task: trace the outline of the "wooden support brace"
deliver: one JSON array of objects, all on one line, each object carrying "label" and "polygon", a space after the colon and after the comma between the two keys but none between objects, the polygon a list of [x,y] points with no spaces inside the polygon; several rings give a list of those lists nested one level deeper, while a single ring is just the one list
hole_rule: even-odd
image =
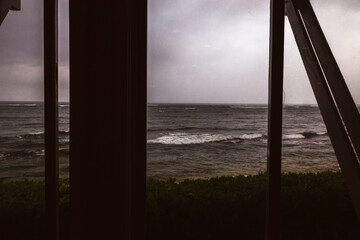
[{"label": "wooden support brace", "polygon": [[[354,206],[359,219],[360,219],[360,167],[353,143],[358,140],[357,131],[356,120],[359,114],[344,81],[324,36],[314,14],[310,10],[308,1],[288,0],[286,4],[286,11],[307,73],[332,144],[346,183]],[[353,136],[354,142],[352,142],[351,136]]]},{"label": "wooden support brace", "polygon": [[297,1],[297,6],[298,6],[304,23],[318,59],[333,97],[345,126],[350,139],[358,158],[360,155],[360,115],[353,99],[343,77],[341,72],[329,46],[322,30],[311,5],[309,1]]}]

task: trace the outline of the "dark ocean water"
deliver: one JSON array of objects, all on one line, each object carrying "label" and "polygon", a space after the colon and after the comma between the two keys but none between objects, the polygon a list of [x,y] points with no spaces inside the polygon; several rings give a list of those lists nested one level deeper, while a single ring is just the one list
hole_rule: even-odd
[{"label": "dark ocean water", "polygon": [[[36,178],[43,178],[44,174],[44,107],[43,103],[8,103],[0,102],[0,179],[13,179]],[[69,104],[60,104],[59,109],[59,149],[60,177],[68,177],[69,155]]]},{"label": "dark ocean water", "polygon": [[[161,178],[174,177],[180,179],[186,178],[209,177],[223,175],[254,174],[266,171],[267,137],[267,105],[162,105],[150,104],[148,108],[148,175]],[[283,146],[283,171],[304,172],[335,170],[339,169],[326,129],[317,106],[285,106],[284,111]]]},{"label": "dark ocean water", "polygon": [[[148,109],[148,118],[147,175],[159,178],[204,178],[222,175],[255,174],[266,170],[267,120],[267,105],[163,105],[149,104]],[[40,103],[0,103],[0,179],[42,178],[44,174],[44,106]],[[284,110],[283,149],[283,171],[308,172],[338,169],[338,165],[317,106],[286,106]],[[61,177],[68,177],[69,155],[69,104],[60,104],[59,110],[60,120],[59,124],[60,170]]]}]

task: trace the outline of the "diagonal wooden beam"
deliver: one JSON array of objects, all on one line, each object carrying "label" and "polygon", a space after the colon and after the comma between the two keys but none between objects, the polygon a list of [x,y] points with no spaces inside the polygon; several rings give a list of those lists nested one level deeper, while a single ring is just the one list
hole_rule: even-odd
[{"label": "diagonal wooden beam", "polygon": [[351,142],[358,157],[360,156],[360,115],[356,106],[337,63],[334,57],[312,7],[309,1],[302,1],[300,2],[297,0],[296,3],[301,13],[304,25],[306,26],[307,31],[324,74],[327,82],[331,90],[334,99],[351,141]]},{"label": "diagonal wooden beam", "polygon": [[[321,65],[319,59],[319,54],[316,53],[313,45],[314,39],[310,38],[308,31],[304,23],[302,15],[296,0],[288,0],[286,6],[288,18],[291,26],[308,76],[327,130],[337,158],[340,166],[354,206],[357,214],[360,220],[360,168],[357,157],[351,142],[346,128],[333,96],[338,89],[333,89],[332,93],[327,81],[326,74],[324,74],[324,69]],[[334,57],[327,51],[325,51],[321,57]]]}]

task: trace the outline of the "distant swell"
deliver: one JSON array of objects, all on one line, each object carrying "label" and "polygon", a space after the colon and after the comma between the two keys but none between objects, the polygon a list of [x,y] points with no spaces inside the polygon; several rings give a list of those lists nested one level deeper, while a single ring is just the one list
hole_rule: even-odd
[{"label": "distant swell", "polygon": [[35,107],[38,105],[36,104],[0,104],[3,105],[11,107]]},{"label": "distant swell", "polygon": [[303,132],[302,134],[305,138],[309,138],[317,136],[326,135],[327,135],[327,132],[321,132],[317,133],[313,132]]},{"label": "distant swell", "polygon": [[237,128],[215,127],[176,127],[172,128],[155,128],[151,129],[151,128],[146,131],[152,132],[161,131],[165,132],[172,131],[180,131],[195,130],[199,130],[203,131],[205,130],[209,131],[232,130],[243,130],[243,128]]},{"label": "distant swell", "polygon": [[[17,138],[24,139],[36,139],[43,138],[44,136],[44,132],[42,131],[38,131],[40,132],[35,132],[26,134],[18,135]],[[69,134],[69,131],[67,130],[65,131],[60,131],[58,132],[59,136],[65,136]]]},{"label": "distant swell", "polygon": [[3,154],[3,157],[9,159],[14,159],[27,157],[36,156],[40,156],[44,155],[44,152],[40,150],[18,150],[20,151],[15,151],[7,152]]}]

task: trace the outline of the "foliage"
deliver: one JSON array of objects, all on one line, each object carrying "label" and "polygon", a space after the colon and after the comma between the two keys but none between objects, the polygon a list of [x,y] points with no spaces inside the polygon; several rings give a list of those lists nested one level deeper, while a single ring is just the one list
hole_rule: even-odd
[{"label": "foliage", "polygon": [[[171,179],[165,181],[149,178],[147,182],[147,235],[149,240],[170,239],[205,239],[229,239],[235,237],[239,239],[264,239],[265,230],[266,174],[261,173],[253,176],[221,177],[206,179],[186,180],[181,182]],[[323,172],[321,173],[287,173],[282,176],[282,206],[281,239],[360,239],[359,226],[340,172]],[[0,182],[0,239],[43,239],[44,219],[44,181],[19,181],[17,182]],[[61,239],[68,239],[69,207],[69,180],[60,180],[60,215]]]}]

